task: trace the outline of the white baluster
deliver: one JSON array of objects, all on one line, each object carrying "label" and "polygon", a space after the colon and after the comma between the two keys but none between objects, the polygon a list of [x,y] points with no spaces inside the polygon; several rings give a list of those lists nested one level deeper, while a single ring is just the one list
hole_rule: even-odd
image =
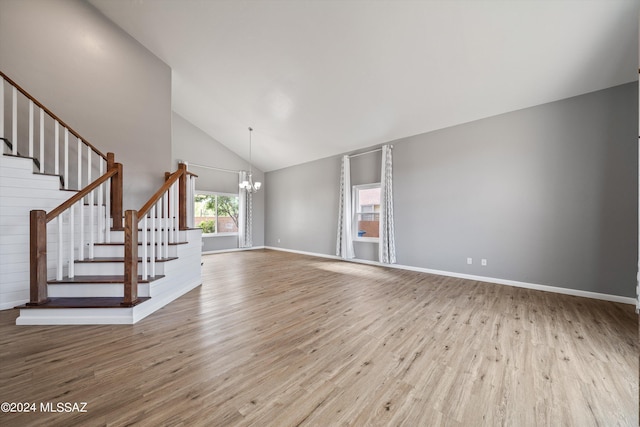
[{"label": "white baluster", "polygon": [[74,216],[74,206],[71,206],[69,210],[69,252],[68,277],[73,278],[75,274],[74,265],[74,239],[75,241],[74,235],[75,229],[74,231],[75,226],[74,221],[75,221]]},{"label": "white baluster", "polygon": [[187,204],[186,209],[187,221],[186,223],[187,227],[190,227],[190,221],[189,219],[191,211],[190,201],[191,181],[190,177],[188,174],[185,176],[186,182],[186,202]]},{"label": "white baluster", "polygon": [[150,233],[150,246],[149,244],[150,252],[149,256],[150,260],[150,273],[151,277],[156,277],[155,269],[156,247],[155,248],[156,240],[156,204],[154,204],[150,211],[151,224],[150,225],[151,232]]},{"label": "white baluster", "polygon": [[40,123],[40,134],[39,132],[40,141],[39,156],[40,172],[43,173],[46,171],[44,166],[45,162],[44,151],[44,110],[40,107],[40,117],[39,115]]},{"label": "white baluster", "polygon": [[29,131],[28,138],[29,136],[29,141],[28,156],[33,158],[34,140],[34,104],[32,100],[29,100],[29,128],[28,126]]},{"label": "white baluster", "polygon": [[65,126],[64,152],[64,188],[67,189],[69,188],[69,131]]},{"label": "white baluster", "polygon": [[187,195],[186,199],[187,203],[187,227],[191,228],[191,221],[193,205],[191,198],[192,184],[192,179],[190,175],[187,175]]},{"label": "white baluster", "polygon": [[156,233],[157,237],[156,242],[157,249],[156,250],[156,258],[162,258],[164,252],[163,245],[162,217],[163,207],[163,197],[161,197],[156,204]]},{"label": "white baluster", "polygon": [[[4,96],[4,79],[0,77],[0,137],[5,138],[4,115],[4,105],[5,101]],[[4,152],[4,144],[2,144],[3,146],[3,151],[1,152]]]},{"label": "white baluster", "polygon": [[179,189],[178,182],[175,182],[173,186],[174,187],[173,191],[174,195],[173,201],[174,209],[173,223],[174,239],[174,243],[179,243]]},{"label": "white baluster", "polygon": [[164,253],[163,240],[164,232],[162,226],[163,199],[162,196],[156,204],[156,216],[157,238],[156,259],[162,259]]},{"label": "white baluster", "polygon": [[54,174],[57,175],[59,174],[59,123],[56,119],[55,121],[54,128]]},{"label": "white baluster", "polygon": [[[79,238],[78,257],[79,260],[84,260],[84,236],[85,232],[84,227],[84,202],[86,198],[83,198],[79,204],[80,226]],[[82,170],[81,166],[82,154],[82,144],[80,138],[78,138],[77,143],[77,188],[79,191],[82,187]]]},{"label": "white baluster", "polygon": [[110,216],[110,180],[105,181],[105,225],[106,223],[105,230],[105,243],[110,243],[110,231],[111,227]]},{"label": "white baluster", "polygon": [[191,212],[189,216],[190,223],[189,227],[194,228],[195,222],[195,205],[194,207],[195,199],[195,188],[196,182],[195,184],[196,179],[195,177],[191,177],[190,182],[191,180],[191,186],[189,202],[188,201],[190,208],[191,206]]},{"label": "white baluster", "polygon": [[156,259],[163,259],[164,249],[162,245],[163,239],[162,219],[163,203],[163,199],[162,196],[156,204],[156,225],[157,229],[156,232],[157,236],[156,255]]},{"label": "white baluster", "polygon": [[148,265],[147,261],[148,255],[147,256],[148,242],[148,232],[149,234],[147,220],[148,215],[146,213],[142,220],[142,253],[141,261],[142,263],[142,280],[147,280],[148,276]]},{"label": "white baluster", "polygon": [[168,191],[163,196],[163,218],[162,225],[163,229],[162,230],[163,234],[162,238],[163,244],[163,258],[168,258],[168,253],[169,233],[168,226],[169,208]]},{"label": "white baluster", "polygon": [[[90,192],[88,196],[89,200],[89,259],[94,259],[94,248],[95,238],[94,227],[95,223],[94,218],[94,196],[95,190]],[[88,184],[92,182],[91,161],[91,149],[87,145],[87,152],[88,156],[87,165],[87,182]]]},{"label": "white baluster", "polygon": [[83,188],[82,183],[82,142],[80,138],[78,138],[77,141],[77,189],[80,190]]},{"label": "white baluster", "polygon": [[61,213],[57,218],[57,239],[58,237],[57,246],[57,252],[56,275],[56,280],[62,280],[63,276],[63,234],[62,230],[63,220],[63,216]]},{"label": "white baluster", "polygon": [[94,245],[95,241],[94,226],[94,193],[93,191],[88,194],[89,214],[88,247],[88,259],[94,259]]},{"label": "white baluster", "polygon": [[[105,234],[104,219],[104,215],[102,212],[104,205],[103,192],[103,188],[104,184],[102,184],[97,188],[98,194],[98,228],[99,232],[98,235],[98,243],[103,243]],[[104,174],[104,163],[100,157],[98,158],[99,170],[99,178]]]},{"label": "white baluster", "polygon": [[87,145],[87,185],[89,185],[92,181],[92,152],[91,148]]},{"label": "white baluster", "polygon": [[169,189],[169,224],[168,222],[169,236],[168,241],[171,243],[175,243],[174,236],[174,219],[175,213],[174,204],[175,196],[174,185],[171,185]]},{"label": "white baluster", "polygon": [[79,235],[78,254],[78,258],[80,261],[84,260],[84,241],[85,241],[84,237],[85,233],[84,226],[84,198],[78,202],[79,214]]},{"label": "white baluster", "polygon": [[17,137],[17,88],[13,86],[12,97],[12,154],[17,156],[17,146],[18,142]]}]

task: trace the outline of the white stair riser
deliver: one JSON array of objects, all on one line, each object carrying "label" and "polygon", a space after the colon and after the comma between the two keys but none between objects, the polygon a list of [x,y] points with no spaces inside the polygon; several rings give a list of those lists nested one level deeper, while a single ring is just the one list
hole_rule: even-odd
[{"label": "white stair riser", "polygon": [[[102,257],[124,257],[124,246],[120,245],[94,245],[94,256],[99,258]],[[178,247],[183,245],[169,245],[168,250],[168,254],[169,258],[178,256]],[[138,256],[142,258],[142,248],[140,244],[138,247]],[[148,250],[147,256],[151,255],[150,254],[150,250]],[[160,255],[165,256],[161,252]]]},{"label": "white stair riser", "polygon": [[[124,231],[116,230],[111,230],[111,242],[116,243],[120,243],[124,242]],[[186,236],[185,231],[179,231],[178,236],[178,241],[182,242],[186,241]],[[143,237],[142,235],[142,231],[138,231],[138,242],[142,242]],[[147,229],[147,237],[149,243],[151,240],[151,231]],[[156,243],[159,239],[159,233],[160,232],[156,231]],[[169,236],[169,242],[173,242],[174,238]]]},{"label": "white stair riser", "polygon": [[[75,276],[94,275],[102,276],[115,275],[124,275],[124,262],[88,262],[86,263],[75,263]],[[165,270],[165,264],[172,262],[170,261],[164,262],[155,262],[155,275],[163,275]],[[138,274],[142,275],[142,263],[138,262]]]},{"label": "white stair riser", "polygon": [[[53,298],[54,297],[123,297],[124,291],[124,285],[116,283],[117,284],[52,284],[48,286],[48,296]],[[149,283],[144,283],[142,284],[138,284],[138,296],[143,297],[149,297]]]}]

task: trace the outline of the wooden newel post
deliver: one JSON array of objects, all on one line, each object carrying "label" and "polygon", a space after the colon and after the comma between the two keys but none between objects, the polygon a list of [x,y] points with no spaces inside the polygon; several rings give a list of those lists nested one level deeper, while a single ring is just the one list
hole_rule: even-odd
[{"label": "wooden newel post", "polygon": [[129,307],[134,306],[137,302],[138,298],[137,294],[138,290],[138,226],[137,211],[128,209],[125,213],[124,240],[124,262],[124,299],[121,305]]},{"label": "wooden newel post", "polygon": [[181,162],[178,167],[182,173],[179,178],[178,184],[179,188],[179,194],[178,198],[179,204],[179,229],[184,230],[188,228],[187,221],[187,165]]},{"label": "wooden newel post", "polygon": [[49,300],[47,293],[47,245],[46,212],[43,210],[32,210],[30,213],[30,262],[31,266],[30,271],[30,302],[26,305],[40,305],[45,303]]},{"label": "wooden newel post", "polygon": [[123,204],[122,200],[123,194],[123,171],[122,164],[118,163],[115,163],[115,158],[113,153],[107,153],[107,170],[117,169],[117,173],[110,181],[110,200],[112,224],[112,230],[123,230]]}]

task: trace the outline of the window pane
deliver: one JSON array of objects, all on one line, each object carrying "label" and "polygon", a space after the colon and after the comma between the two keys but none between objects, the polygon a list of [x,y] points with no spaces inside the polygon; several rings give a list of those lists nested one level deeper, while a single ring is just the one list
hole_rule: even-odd
[{"label": "window pane", "polygon": [[358,202],[356,218],[357,220],[356,229],[358,237],[364,237],[375,238],[379,237],[379,223],[380,201],[380,188],[357,189],[356,197]]},{"label": "window pane", "polygon": [[358,237],[379,237],[379,214],[377,213],[368,214],[358,214],[357,229]]},{"label": "window pane", "polygon": [[380,206],[380,187],[376,188],[364,189],[359,189],[358,192],[359,212],[379,212]]},{"label": "window pane", "polygon": [[215,220],[215,195],[196,194],[194,198],[194,226],[197,227],[202,228],[203,233],[213,233],[216,231]]},{"label": "window pane", "polygon": [[238,198],[237,196],[218,196],[218,215],[217,232],[221,233],[232,232],[238,232],[238,215],[239,211]]}]

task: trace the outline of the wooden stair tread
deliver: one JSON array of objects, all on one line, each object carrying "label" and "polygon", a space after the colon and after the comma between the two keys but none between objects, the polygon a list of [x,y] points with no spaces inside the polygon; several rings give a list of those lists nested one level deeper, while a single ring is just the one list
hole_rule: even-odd
[{"label": "wooden stair tread", "polygon": [[[120,297],[58,297],[56,298],[50,298],[47,303],[40,305],[22,305],[15,308],[21,309],[41,309],[58,308],[62,309],[67,308],[125,308],[121,304],[124,298]],[[150,299],[150,297],[138,297],[138,301],[134,305],[134,306],[142,303]]]},{"label": "wooden stair tread", "polygon": [[[104,243],[94,243],[94,246],[123,246],[124,244],[125,243],[119,242],[114,242],[106,243],[102,242]],[[180,242],[168,243],[169,246],[178,245],[183,245],[189,243],[185,241],[182,242]],[[142,242],[138,241],[138,246],[142,246]],[[155,245],[158,246],[158,244],[156,241]],[[147,246],[151,245],[147,242]]]},{"label": "wooden stair tread", "polygon": [[[32,160],[35,166],[39,169],[40,167],[40,161],[36,158],[28,156],[23,155],[18,151],[16,150],[17,154],[9,153],[2,153],[5,155],[19,158],[23,158]],[[4,141],[10,150],[13,150],[13,143],[8,139],[0,136],[0,140]]]},{"label": "wooden stair tread", "polygon": [[[72,278],[65,277],[61,280],[50,280],[46,282],[49,284],[82,284],[86,283],[95,284],[120,284],[124,283],[124,275],[86,275],[82,276],[76,276]],[[166,277],[163,275],[159,275],[143,280],[141,274],[138,277],[138,283],[148,283]]]},{"label": "wooden stair tread", "polygon": [[[75,260],[75,263],[97,263],[118,262],[124,262],[124,257],[94,257],[93,259]],[[165,262],[173,260],[178,259],[178,257],[170,257],[168,258],[156,258],[154,262]],[[142,262],[142,257],[138,257],[138,262]],[[150,261],[150,258],[147,258],[147,261]]]}]

